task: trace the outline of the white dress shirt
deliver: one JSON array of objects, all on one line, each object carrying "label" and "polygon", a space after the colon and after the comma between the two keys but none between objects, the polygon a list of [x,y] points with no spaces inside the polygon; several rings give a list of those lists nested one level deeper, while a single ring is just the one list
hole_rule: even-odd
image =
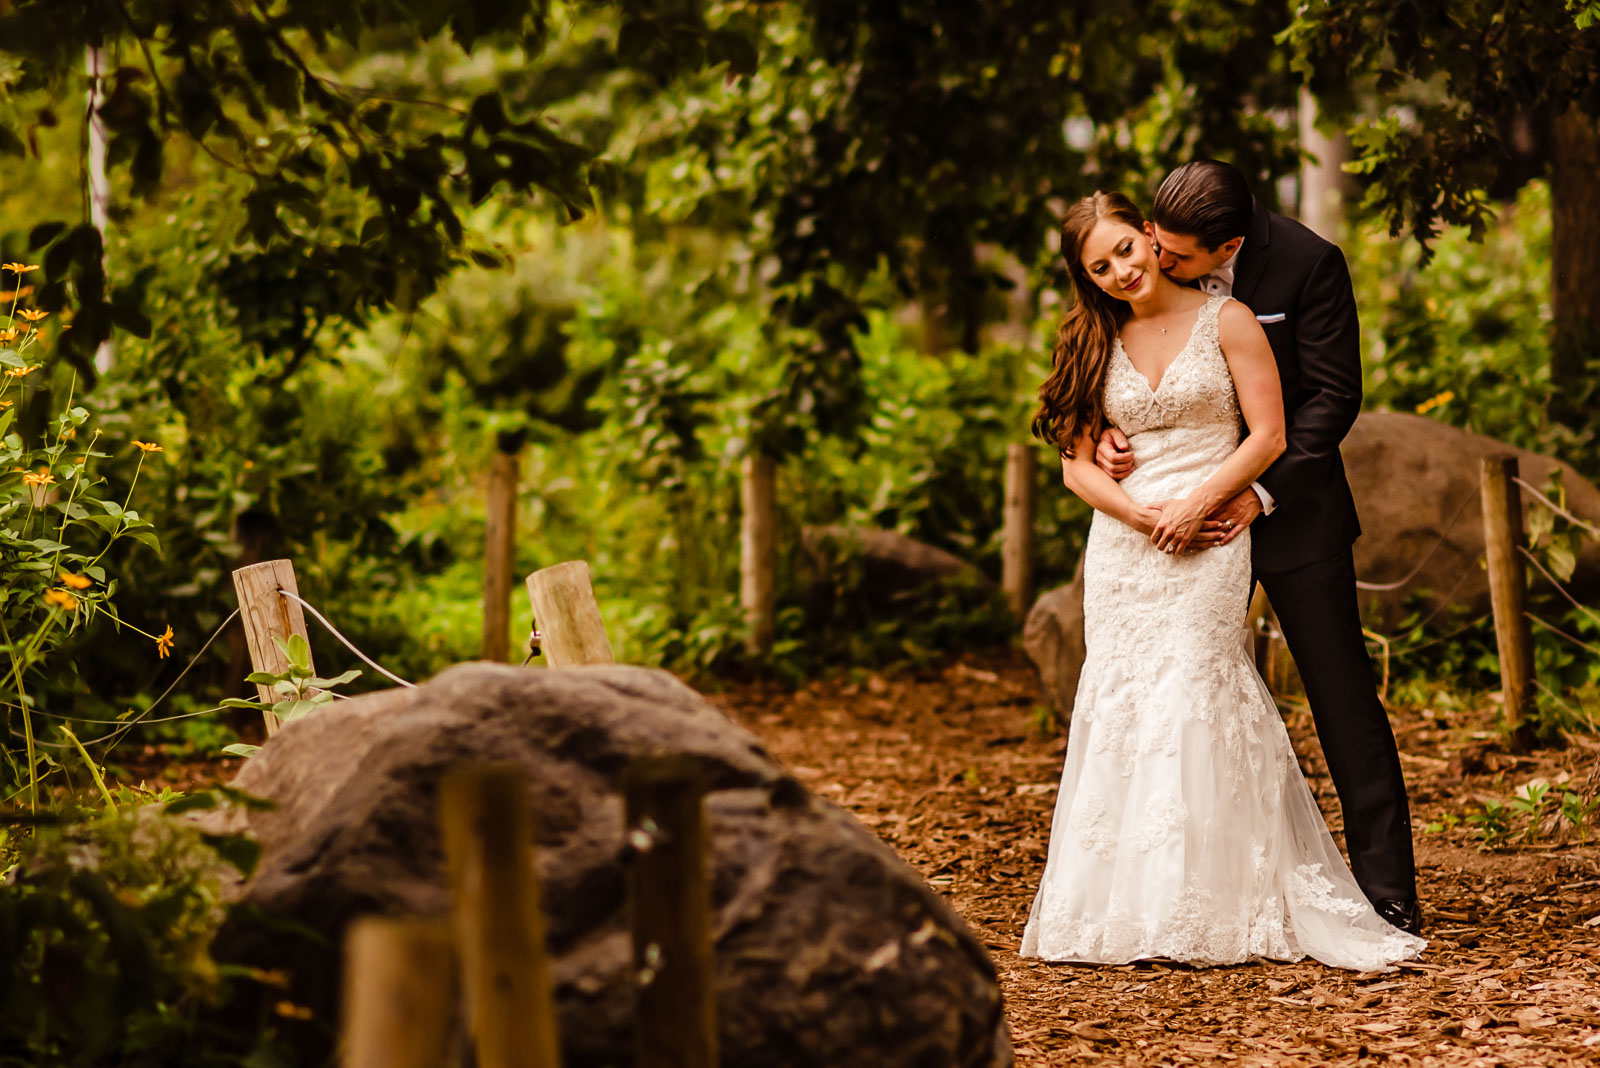
[{"label": "white dress shirt", "polygon": [[[1240,248],[1224,262],[1197,280],[1200,288],[1212,296],[1232,296],[1236,267],[1242,245],[1242,241]],[[1253,482],[1251,487],[1257,495],[1261,503],[1264,514],[1271,514],[1275,507],[1274,497],[1258,482]]]}]

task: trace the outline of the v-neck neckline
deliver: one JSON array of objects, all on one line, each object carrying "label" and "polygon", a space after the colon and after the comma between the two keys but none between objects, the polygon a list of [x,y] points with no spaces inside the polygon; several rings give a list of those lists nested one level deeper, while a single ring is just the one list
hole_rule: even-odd
[{"label": "v-neck neckline", "polygon": [[1187,353],[1193,344],[1201,319],[1214,297],[1209,297],[1199,308],[1184,344],[1163,369],[1155,384],[1151,385],[1148,376],[1134,364],[1123,343],[1121,332],[1117,334],[1115,341],[1116,346],[1129,366],[1146,386],[1152,396],[1157,395],[1173,368]]}]

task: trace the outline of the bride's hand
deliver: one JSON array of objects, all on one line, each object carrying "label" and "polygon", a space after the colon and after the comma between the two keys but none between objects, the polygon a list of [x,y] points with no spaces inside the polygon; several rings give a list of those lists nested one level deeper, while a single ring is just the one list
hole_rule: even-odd
[{"label": "bride's hand", "polygon": [[1180,500],[1171,500],[1160,502],[1153,507],[1161,513],[1150,534],[1150,541],[1160,550],[1175,555],[1185,552],[1197,534],[1201,531],[1207,511],[1205,501],[1193,497]]},{"label": "bride's hand", "polygon": [[1136,504],[1134,515],[1131,525],[1142,534],[1148,537],[1152,537],[1162,516],[1160,504],[1147,506]]}]

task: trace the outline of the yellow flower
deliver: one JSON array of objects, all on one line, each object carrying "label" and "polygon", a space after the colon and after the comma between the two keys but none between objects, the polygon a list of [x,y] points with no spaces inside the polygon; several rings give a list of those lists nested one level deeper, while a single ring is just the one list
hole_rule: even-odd
[{"label": "yellow flower", "polygon": [[58,580],[65,585],[77,589],[86,589],[92,586],[92,580],[87,577],[69,572],[63,571],[58,574]]},{"label": "yellow flower", "polygon": [[163,447],[158,444],[134,440],[133,445],[146,453],[158,453],[163,451]]},{"label": "yellow flower", "polygon": [[39,369],[39,365],[33,365],[16,368],[10,368],[4,373],[9,377],[18,378],[23,377]]},{"label": "yellow flower", "polygon": [[0,331],[0,342],[9,342],[15,340],[19,335],[19,331],[15,329],[5,329]]},{"label": "yellow flower", "polygon": [[34,286],[25,286],[17,290],[0,292],[0,302],[8,302],[19,299],[24,299],[31,295],[34,291]]},{"label": "yellow flower", "polygon": [[32,322],[37,322],[47,317],[49,313],[47,312],[34,309],[21,309],[16,314],[22,318]]},{"label": "yellow flower", "polygon": [[70,592],[60,589],[52,589],[46,591],[43,596],[45,601],[52,606],[68,610],[75,610],[78,603],[77,598]]},{"label": "yellow flower", "polygon": [[174,644],[174,632],[169,624],[165,629],[164,633],[156,638],[159,657],[164,659],[169,655]]},{"label": "yellow flower", "polygon": [[1455,395],[1453,391],[1446,390],[1427,400],[1418,405],[1415,410],[1419,414],[1424,414],[1448,403],[1455,399]]},{"label": "yellow flower", "polygon": [[11,262],[0,265],[4,269],[19,274],[33,271],[39,269],[39,265],[27,265],[16,262]]},{"label": "yellow flower", "polygon": [[24,483],[33,486],[46,486],[54,483],[54,477],[47,472],[25,474],[23,478]]},{"label": "yellow flower", "polygon": [[282,1000],[275,1005],[275,1011],[279,1016],[299,1020],[310,1020],[314,1018],[313,1012],[310,1008],[298,1005],[286,1000]]}]

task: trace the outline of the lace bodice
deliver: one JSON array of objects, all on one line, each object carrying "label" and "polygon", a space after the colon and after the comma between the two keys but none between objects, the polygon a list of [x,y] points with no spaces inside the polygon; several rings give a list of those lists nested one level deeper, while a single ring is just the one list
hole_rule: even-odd
[{"label": "lace bodice", "polygon": [[1153,390],[1145,376],[1132,365],[1119,335],[1115,340],[1105,382],[1105,407],[1109,420],[1127,435],[1136,459],[1135,472],[1122,484],[1131,497],[1142,503],[1187,494],[1228,457],[1241,439],[1242,421],[1235,388],[1220,342],[1218,319],[1222,306],[1232,298],[1213,296],[1201,307],[1189,338]]}]

